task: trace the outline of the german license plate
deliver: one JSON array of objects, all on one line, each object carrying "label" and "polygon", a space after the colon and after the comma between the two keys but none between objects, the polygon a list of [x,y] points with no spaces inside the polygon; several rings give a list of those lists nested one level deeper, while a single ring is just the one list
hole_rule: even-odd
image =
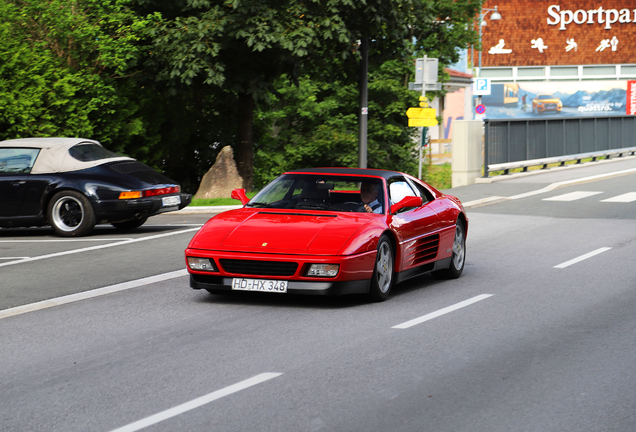
[{"label": "german license plate", "polygon": [[178,205],[181,203],[181,199],[179,195],[175,195],[177,196],[170,196],[162,197],[162,205],[163,207],[174,206]]},{"label": "german license plate", "polygon": [[271,280],[255,279],[237,278],[233,278],[232,285],[232,290],[255,291],[268,292],[283,293],[287,292],[288,281],[282,280]]}]

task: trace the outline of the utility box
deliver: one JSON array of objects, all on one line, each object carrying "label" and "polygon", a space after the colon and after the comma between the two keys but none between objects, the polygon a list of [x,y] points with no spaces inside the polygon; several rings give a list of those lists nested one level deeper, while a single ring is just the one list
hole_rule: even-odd
[{"label": "utility box", "polygon": [[455,120],[452,124],[453,129],[452,142],[452,188],[474,184],[476,179],[481,177],[482,163],[483,122],[472,120]]}]

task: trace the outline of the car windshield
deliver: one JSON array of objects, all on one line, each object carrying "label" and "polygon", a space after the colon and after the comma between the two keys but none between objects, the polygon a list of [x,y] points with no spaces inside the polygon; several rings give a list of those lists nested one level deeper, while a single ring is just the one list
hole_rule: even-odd
[{"label": "car windshield", "polygon": [[538,99],[554,99],[554,96],[552,95],[540,95],[539,94]]},{"label": "car windshield", "polygon": [[381,178],[357,176],[342,176],[326,174],[317,175],[309,174],[288,174],[279,177],[269,184],[249,201],[247,207],[289,209],[308,209],[320,211],[335,211],[373,213],[380,214],[384,213],[384,200],[383,183]]},{"label": "car windshield", "polygon": [[99,160],[112,158],[119,157],[119,155],[106,149],[100,145],[93,143],[82,143],[74,146],[69,149],[69,154],[74,158],[80,161],[85,162],[97,161]]}]

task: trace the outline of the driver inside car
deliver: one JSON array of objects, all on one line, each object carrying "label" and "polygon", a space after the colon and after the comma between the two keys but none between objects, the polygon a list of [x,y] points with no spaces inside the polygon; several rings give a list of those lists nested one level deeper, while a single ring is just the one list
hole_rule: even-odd
[{"label": "driver inside car", "polygon": [[378,198],[380,187],[380,185],[375,183],[366,183],[362,182],[360,190],[361,198],[364,208],[366,212],[370,213],[383,214],[382,204],[379,202]]}]

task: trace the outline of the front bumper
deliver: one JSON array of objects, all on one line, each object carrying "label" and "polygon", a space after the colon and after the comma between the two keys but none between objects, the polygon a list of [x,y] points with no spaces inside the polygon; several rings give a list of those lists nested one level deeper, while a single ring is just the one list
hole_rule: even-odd
[{"label": "front bumper", "polygon": [[[190,274],[190,286],[195,289],[205,289],[209,291],[231,291],[232,279],[237,278],[275,280],[287,280],[287,292],[291,294],[336,295],[368,293],[375,262],[376,254],[375,250],[351,256],[272,254],[245,253],[229,251],[216,251],[187,248],[185,252],[186,257],[196,257],[212,259],[218,271],[211,272],[194,270],[187,268]],[[310,264],[339,264],[339,274],[332,278],[311,277],[306,275]],[[278,271],[281,265],[289,269],[282,273]],[[228,261],[234,261],[234,265],[228,266]],[[277,269],[274,273],[273,268]]]},{"label": "front bumper", "polygon": [[[369,292],[370,284],[370,278],[365,280],[345,281],[326,281],[322,282],[304,281],[288,281],[287,294],[293,294],[320,295],[337,295],[360,294],[365,294]],[[233,278],[225,276],[218,276],[199,274],[190,274],[190,286],[194,289],[204,289],[213,292],[223,292],[232,291],[231,287]]]}]

